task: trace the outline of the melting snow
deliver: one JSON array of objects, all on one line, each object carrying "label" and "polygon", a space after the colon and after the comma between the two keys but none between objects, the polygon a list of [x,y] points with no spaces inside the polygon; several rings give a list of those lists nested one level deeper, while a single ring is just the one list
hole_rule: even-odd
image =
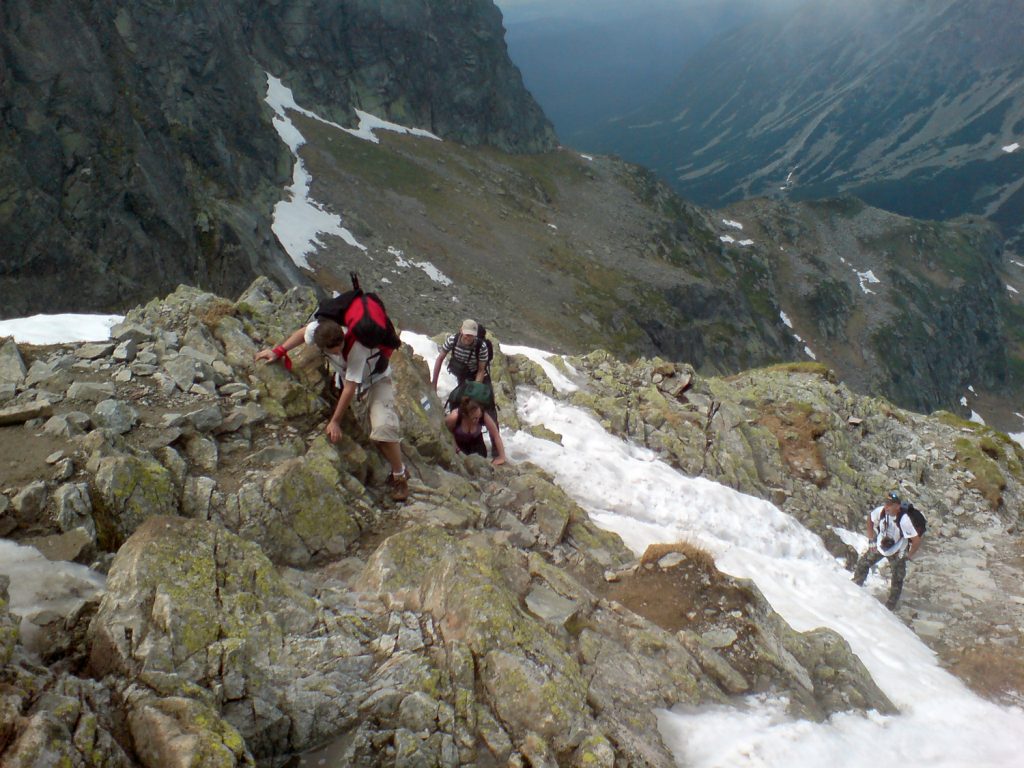
[{"label": "melting snow", "polygon": [[288,110],[295,111],[343,130],[341,126],[324,120],[297,105],[291,90],[284,85],[281,80],[267,73],[268,83],[266,101],[275,113],[273,124],[284,142],[289,146],[295,158],[292,184],[287,190],[291,198],[279,201],[274,208],[272,229],[295,264],[301,268],[309,269],[308,256],[324,245],[320,235],[336,235],[349,245],[365,251],[366,247],[357,241],[350,231],[343,227],[339,216],[324,210],[321,205],[309,197],[311,179],[297,151],[306,141],[288,116]]},{"label": "melting snow", "polygon": [[1019,294],[1021,292],[1009,284],[1006,285],[1007,290],[1015,294]]},{"label": "melting snow", "polygon": [[724,235],[720,236],[720,241],[724,242],[725,243],[734,243],[735,239],[728,235]]},{"label": "melting snow", "polygon": [[722,219],[722,224],[729,227],[739,230],[743,230],[743,224],[737,221],[725,219]]},{"label": "melting snow", "polygon": [[1024,263],[1021,262],[1017,260],[1011,259],[1011,263],[1012,263],[1020,267],[1024,267]]},{"label": "melting snow", "polygon": [[397,266],[401,268],[415,267],[424,271],[431,280],[445,286],[453,285],[453,281],[449,278],[440,270],[430,262],[426,261],[407,261],[404,257],[404,252],[396,248],[389,246],[387,250],[389,254],[395,257]]},{"label": "melting snow", "polygon": [[[48,560],[34,547],[21,546],[12,541],[0,538],[0,573],[10,577],[9,595],[10,599],[10,611],[22,617],[20,628],[21,640],[26,648],[33,649],[35,640],[42,630],[30,620],[34,617],[49,611],[67,617],[86,600],[90,599],[104,588],[105,580],[102,575],[76,563]],[[71,341],[65,337],[61,341]]]},{"label": "melting snow", "polygon": [[1020,148],[1020,144],[1015,142],[1009,145],[1003,146],[1002,149],[1005,153],[1012,153],[1016,151]]},{"label": "melting snow", "polygon": [[811,349],[807,346],[805,346],[804,351],[807,355],[809,357],[813,360],[817,360],[816,356]]},{"label": "melting snow", "polygon": [[593,156],[586,154],[582,154],[581,152],[580,157],[588,161],[592,161],[594,160]]},{"label": "melting snow", "polygon": [[35,315],[30,317],[5,320],[0,321],[0,337],[13,336],[17,343],[38,345],[77,342],[102,341],[109,339],[111,327],[123,321],[125,316],[117,315],[58,314],[54,315]]},{"label": "melting snow", "polygon": [[854,270],[858,278],[862,291],[866,294],[874,294],[877,292],[870,290],[867,286],[868,283],[880,284],[880,280],[874,275],[872,270],[861,272]]},{"label": "melting snow", "polygon": [[738,245],[746,247],[754,244],[754,241],[750,239],[745,239],[738,242]]},{"label": "melting snow", "polygon": [[792,322],[788,316],[784,311],[780,311],[779,315],[780,319],[785,325],[791,329],[793,328]]},{"label": "melting snow", "polygon": [[982,417],[977,413],[971,410],[971,412],[969,420],[976,423],[983,425],[986,423]]},{"label": "melting snow", "polygon": [[968,401],[966,396],[962,396],[959,401],[962,406],[967,407],[968,405]]}]

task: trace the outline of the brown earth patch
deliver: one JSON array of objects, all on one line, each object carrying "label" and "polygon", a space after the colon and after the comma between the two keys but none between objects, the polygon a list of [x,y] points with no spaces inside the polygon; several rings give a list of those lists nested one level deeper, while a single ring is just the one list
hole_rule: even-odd
[{"label": "brown earth patch", "polygon": [[[729,582],[717,569],[710,554],[689,543],[682,543],[653,545],[645,553],[636,572],[624,576],[618,581],[607,585],[604,595],[668,631],[690,630],[699,633],[713,626],[721,626],[723,614],[741,613],[750,600],[750,595],[745,589]],[[656,562],[673,551],[683,555],[683,560],[677,565],[663,569]]]},{"label": "brown earth patch", "polygon": [[820,488],[827,487],[831,478],[828,472],[821,447],[817,441],[827,430],[827,416],[804,403],[766,404],[757,423],[767,428],[774,434],[779,444],[782,459],[791,474],[813,483]]},{"label": "brown earth patch", "polygon": [[965,648],[958,659],[950,667],[950,671],[962,680],[970,688],[983,697],[1009,705],[1021,705],[1024,701],[1024,661],[1020,649],[987,644]]}]

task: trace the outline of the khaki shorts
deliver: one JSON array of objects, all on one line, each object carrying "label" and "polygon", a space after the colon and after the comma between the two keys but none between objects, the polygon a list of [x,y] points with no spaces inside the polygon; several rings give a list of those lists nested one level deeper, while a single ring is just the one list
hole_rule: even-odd
[{"label": "khaki shorts", "polygon": [[368,432],[370,439],[377,442],[401,442],[401,428],[395,400],[394,387],[389,376],[377,381],[360,397],[356,397],[353,407],[356,417]]}]

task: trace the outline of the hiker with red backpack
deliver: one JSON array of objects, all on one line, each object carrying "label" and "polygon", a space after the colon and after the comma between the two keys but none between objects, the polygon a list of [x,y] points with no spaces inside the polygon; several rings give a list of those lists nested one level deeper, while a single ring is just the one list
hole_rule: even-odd
[{"label": "hiker with red backpack", "polygon": [[890,588],[885,607],[894,610],[901,594],[907,570],[907,560],[912,559],[920,547],[926,524],[924,516],[908,502],[902,502],[898,493],[893,491],[887,494],[884,503],[870,512],[867,519],[868,550],[858,558],[854,571],[853,581],[860,586],[864,583],[869,569],[883,559],[888,559],[891,573]]},{"label": "hiker with red backpack", "polygon": [[288,352],[303,344],[315,344],[325,356],[335,374],[335,381],[341,392],[325,431],[332,443],[340,439],[342,419],[349,405],[355,402],[358,416],[369,423],[369,435],[390,465],[389,483],[393,500],[402,501],[408,498],[408,473],[403,463],[400,445],[401,435],[389,360],[392,353],[401,343],[380,299],[374,294],[361,292],[357,276],[352,274],[353,290],[321,302],[308,324],[296,330],[278,346],[262,350],[256,354],[256,359],[268,362],[283,360],[287,369],[291,367]]}]

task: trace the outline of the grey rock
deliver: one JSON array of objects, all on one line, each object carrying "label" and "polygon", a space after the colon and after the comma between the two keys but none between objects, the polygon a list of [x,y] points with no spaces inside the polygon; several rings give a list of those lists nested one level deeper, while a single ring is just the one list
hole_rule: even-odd
[{"label": "grey rock", "polygon": [[74,353],[77,358],[90,361],[109,356],[113,352],[115,345],[111,343],[87,343],[77,348]]},{"label": "grey rock", "polygon": [[95,402],[111,398],[115,395],[115,388],[114,384],[107,382],[90,382],[86,381],[73,383],[68,390],[67,395],[68,399],[76,401]]},{"label": "grey rock", "polygon": [[18,527],[18,522],[14,514],[14,510],[8,497],[4,494],[0,492],[0,536],[6,536]]},{"label": "grey rock", "polygon": [[219,387],[218,392],[223,396],[230,396],[238,394],[246,394],[250,391],[248,385],[235,382],[229,382]]},{"label": "grey rock", "polygon": [[12,382],[0,382],[0,405],[13,399],[17,394],[17,385]]},{"label": "grey rock", "polygon": [[181,355],[206,364],[212,367],[213,364],[218,357],[214,354],[209,352],[205,352],[188,345],[180,347],[179,354]]},{"label": "grey rock", "polygon": [[92,503],[87,483],[69,483],[59,486],[53,495],[54,503],[54,519],[60,530],[66,532],[81,527],[95,535],[95,527],[92,517]]},{"label": "grey rock", "polygon": [[185,356],[175,355],[164,360],[162,364],[165,371],[179,389],[185,392],[189,391],[196,379],[197,373],[197,365],[195,359]]},{"label": "grey rock", "polygon": [[23,382],[28,372],[18,347],[13,338],[9,337],[0,341],[0,383],[17,385]]},{"label": "grey rock", "polygon": [[67,414],[58,414],[47,420],[43,426],[44,433],[59,437],[73,437],[82,434],[84,431],[77,423],[68,418]]},{"label": "grey rock", "polygon": [[537,616],[547,623],[559,629],[564,629],[566,624],[576,615],[580,607],[578,603],[562,596],[546,586],[540,585],[531,590],[526,599],[526,605],[530,612]]},{"label": "grey rock", "polygon": [[185,415],[185,417],[195,430],[205,433],[217,431],[224,421],[224,416],[220,408],[214,404],[191,412]]},{"label": "grey rock", "polygon": [[75,465],[73,460],[69,458],[65,458],[57,462],[51,479],[56,482],[63,482],[71,478],[75,473]]},{"label": "grey rock", "polygon": [[39,360],[35,360],[29,368],[25,378],[25,386],[30,387],[34,387],[40,384],[48,381],[59,375],[61,371],[54,362]]},{"label": "grey rock", "polygon": [[96,517],[97,528],[107,540],[107,547],[112,549],[129,536],[147,519],[154,516],[175,514],[178,507],[178,495],[170,472],[154,460],[128,456],[113,456],[100,460],[94,483],[103,506],[94,505],[95,509],[103,509],[103,518]]},{"label": "grey rock", "polygon": [[94,410],[92,416],[92,422],[97,428],[108,429],[117,434],[124,434],[130,431],[138,421],[139,415],[137,410],[129,404],[121,400],[108,399],[99,403]]},{"label": "grey rock", "polygon": [[37,419],[48,418],[52,413],[52,405],[43,401],[38,400],[21,405],[16,405],[0,408],[0,426],[23,424]]},{"label": "grey rock", "polygon": [[152,330],[142,325],[128,321],[114,325],[111,329],[111,338],[118,342],[132,342],[139,344],[153,340],[155,336]]},{"label": "grey rock", "polygon": [[153,449],[153,455],[160,463],[164,467],[170,472],[176,487],[182,489],[186,483],[188,468],[188,464],[178,451],[169,446]]},{"label": "grey rock", "polygon": [[216,481],[208,477],[188,477],[185,481],[182,496],[181,510],[183,515],[207,521],[210,517],[213,494],[217,486]]},{"label": "grey rock", "polygon": [[709,647],[713,649],[717,649],[730,647],[737,639],[737,633],[730,628],[716,628],[706,632],[701,635],[701,640]]},{"label": "grey rock", "polygon": [[39,521],[42,517],[48,498],[48,493],[46,483],[41,481],[36,481],[26,486],[13,497],[12,502],[13,508],[21,522],[31,523]]},{"label": "grey rock", "polygon": [[136,359],[138,352],[138,343],[132,339],[126,339],[116,346],[112,353],[113,359],[120,362],[130,363]]},{"label": "grey rock", "polygon": [[145,377],[152,376],[160,369],[154,364],[150,364],[138,362],[134,362],[131,367],[132,374],[139,377]]},{"label": "grey rock", "polygon": [[191,434],[184,438],[185,453],[192,465],[205,472],[212,472],[216,470],[219,462],[219,449],[216,441],[197,434]]}]

